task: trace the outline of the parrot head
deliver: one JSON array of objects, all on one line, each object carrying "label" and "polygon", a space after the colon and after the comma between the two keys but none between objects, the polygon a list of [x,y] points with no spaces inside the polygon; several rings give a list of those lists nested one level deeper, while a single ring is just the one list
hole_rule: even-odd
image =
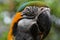
[{"label": "parrot head", "polygon": [[[51,27],[51,20],[50,20],[50,8],[46,4],[39,1],[31,1],[31,2],[24,3],[23,5],[18,8],[17,12],[19,12],[19,13],[17,13],[18,15],[14,17],[14,20],[13,20],[14,22],[12,23],[13,26],[12,26],[10,31],[11,31],[9,37],[8,37],[9,40],[9,37],[12,37],[13,40],[43,40],[48,34],[50,30]],[[15,21],[14,20],[15,20]],[[13,37],[12,37],[13,36]]]}]

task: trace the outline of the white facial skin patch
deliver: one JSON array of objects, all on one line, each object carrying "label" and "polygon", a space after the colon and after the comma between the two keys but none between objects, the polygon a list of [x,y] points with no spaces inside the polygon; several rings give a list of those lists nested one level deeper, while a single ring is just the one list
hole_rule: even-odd
[{"label": "white facial skin patch", "polygon": [[50,18],[50,8],[44,7],[40,7],[32,6],[28,6],[22,11],[23,15],[24,13],[28,13],[29,15],[29,13],[37,15],[41,14],[43,11],[43,13],[47,13]]},{"label": "white facial skin patch", "polygon": [[24,30],[28,30],[30,27],[30,25],[36,23],[34,20],[30,19],[23,19],[18,22],[18,27],[19,27]]}]

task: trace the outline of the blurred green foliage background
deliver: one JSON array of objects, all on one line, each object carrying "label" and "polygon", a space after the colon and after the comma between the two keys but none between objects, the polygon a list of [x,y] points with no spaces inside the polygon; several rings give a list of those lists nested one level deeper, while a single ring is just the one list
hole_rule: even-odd
[{"label": "blurred green foliage background", "polygon": [[[46,2],[46,5],[48,5],[51,8],[51,15],[53,15],[59,19],[60,19],[60,0],[0,0],[0,40],[7,40],[7,35],[8,35],[8,32],[10,27],[11,20],[13,16],[16,12],[17,9],[18,9],[19,6],[22,5],[23,3],[25,3],[25,2],[29,2],[29,1],[43,1],[43,2]],[[45,40],[60,40],[60,26],[58,26],[57,24],[55,24],[55,22],[52,23],[52,27],[51,27],[51,30],[48,36],[45,38]],[[60,21],[60,20],[59,20]],[[59,25],[60,25],[60,24]]]}]

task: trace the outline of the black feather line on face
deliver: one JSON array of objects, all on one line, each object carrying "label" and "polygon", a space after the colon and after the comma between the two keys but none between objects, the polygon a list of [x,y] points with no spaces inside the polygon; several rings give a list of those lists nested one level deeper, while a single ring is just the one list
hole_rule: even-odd
[{"label": "black feather line on face", "polygon": [[13,29],[12,27],[13,31],[12,29],[12,35],[15,36],[16,36],[17,32],[18,22],[23,18],[19,19],[16,23],[14,23]]}]

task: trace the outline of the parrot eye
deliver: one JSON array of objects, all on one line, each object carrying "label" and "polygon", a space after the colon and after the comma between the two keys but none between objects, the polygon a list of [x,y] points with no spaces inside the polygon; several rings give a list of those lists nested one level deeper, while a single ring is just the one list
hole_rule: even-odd
[{"label": "parrot eye", "polygon": [[23,11],[24,15],[29,16],[34,16],[32,14],[32,10],[30,5],[29,7],[26,7]]},{"label": "parrot eye", "polygon": [[28,12],[29,10],[30,12],[30,8],[26,8]]}]

